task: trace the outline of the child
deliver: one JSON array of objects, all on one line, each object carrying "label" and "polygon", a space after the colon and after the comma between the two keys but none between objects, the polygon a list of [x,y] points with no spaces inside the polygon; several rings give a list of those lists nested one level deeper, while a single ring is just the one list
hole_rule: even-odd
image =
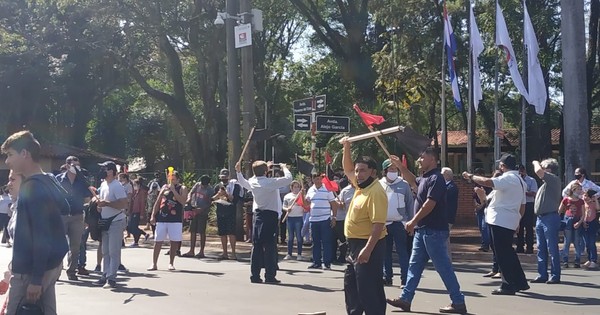
[{"label": "child", "polygon": [[583,195],[582,186],[578,183],[574,183],[568,190],[568,196],[563,199],[559,207],[559,213],[565,213],[564,220],[566,224],[564,235],[564,245],[561,254],[563,260],[564,268],[568,268],[568,260],[571,242],[575,248],[575,255],[574,268],[580,268],[580,259],[582,251],[582,243],[580,239],[581,233],[579,229],[583,222],[584,217],[583,215],[584,201],[580,199]]},{"label": "child", "polygon": [[[0,295],[2,295],[6,294],[9,288],[10,279],[12,275],[10,271],[11,267],[9,263],[9,267],[8,270],[4,272],[4,276],[3,280],[0,281]],[[8,302],[8,294],[5,300],[5,301],[0,309],[0,315],[5,315],[6,309]]]},{"label": "child", "polygon": [[593,269],[597,268],[597,258],[596,237],[599,226],[597,215],[597,210],[600,209],[600,205],[597,197],[595,197],[596,191],[592,190],[588,190],[584,195],[585,208],[585,212],[583,225],[583,229],[581,229],[581,237],[583,238],[584,244],[588,254],[588,261],[584,264],[584,268]]}]

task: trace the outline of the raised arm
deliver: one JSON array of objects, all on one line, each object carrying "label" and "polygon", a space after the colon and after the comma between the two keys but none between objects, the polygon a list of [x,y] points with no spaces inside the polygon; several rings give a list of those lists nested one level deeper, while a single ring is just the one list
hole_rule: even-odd
[{"label": "raised arm", "polygon": [[343,144],[343,156],[342,161],[344,172],[349,181],[349,182],[353,183],[356,182],[354,167],[354,164],[352,160],[351,151],[351,143],[348,141],[346,136],[339,141]]},{"label": "raised arm", "polygon": [[544,178],[545,172],[541,166],[540,162],[536,160],[532,161],[532,166],[533,164],[535,174],[541,179],[543,179]]}]

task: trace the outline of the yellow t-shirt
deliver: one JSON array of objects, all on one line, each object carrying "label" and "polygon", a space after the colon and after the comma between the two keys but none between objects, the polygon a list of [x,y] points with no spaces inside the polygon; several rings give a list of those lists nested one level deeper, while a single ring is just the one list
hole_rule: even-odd
[{"label": "yellow t-shirt", "polygon": [[[363,189],[357,188],[348,210],[347,216],[345,220],[344,233],[347,238],[362,239],[369,239],[372,229],[374,223],[385,223],[387,217],[388,199],[385,191],[378,180],[374,180],[372,184]],[[384,238],[387,234],[385,227],[379,239]]]}]

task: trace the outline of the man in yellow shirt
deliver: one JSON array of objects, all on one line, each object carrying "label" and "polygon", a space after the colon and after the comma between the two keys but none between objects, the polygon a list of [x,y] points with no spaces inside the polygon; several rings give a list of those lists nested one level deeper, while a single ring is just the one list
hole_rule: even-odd
[{"label": "man in yellow shirt", "polygon": [[355,185],[356,189],[353,199],[348,209],[348,213],[345,222],[344,230],[349,248],[349,264],[345,272],[344,281],[345,298],[347,314],[352,315],[364,314],[371,315],[384,315],[386,310],[386,301],[383,283],[383,262],[385,251],[385,239],[386,233],[385,226],[387,215],[388,202],[386,193],[377,179],[377,163],[371,157],[359,157],[356,161],[352,161],[350,150],[350,144],[345,137],[342,141],[344,146],[343,153],[343,163],[344,171],[349,181]]}]

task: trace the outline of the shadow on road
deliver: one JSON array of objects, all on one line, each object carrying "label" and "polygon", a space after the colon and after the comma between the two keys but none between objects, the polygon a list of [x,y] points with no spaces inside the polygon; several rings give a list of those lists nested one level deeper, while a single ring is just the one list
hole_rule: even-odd
[{"label": "shadow on road", "polygon": [[175,272],[175,273],[179,272],[180,273],[192,274],[203,275],[208,275],[212,276],[219,277],[223,276],[225,273],[219,272],[211,272],[195,270],[178,270],[173,272]]},{"label": "shadow on road", "polygon": [[281,283],[276,286],[295,288],[312,291],[319,292],[326,292],[330,293],[331,292],[343,291],[343,289],[338,289],[336,290],[323,287],[316,286],[308,284],[299,284]]},{"label": "shadow on road", "polygon": [[144,288],[130,288],[126,286],[117,286],[116,288],[112,290],[113,292],[120,293],[127,293],[132,294],[130,297],[124,300],[123,304],[127,304],[133,301],[135,296],[140,295],[142,295],[150,297],[164,297],[169,295],[166,293],[150,289]]},{"label": "shadow on road", "polygon": [[522,292],[521,296],[527,298],[543,300],[548,301],[552,301],[559,304],[570,305],[587,305],[585,306],[594,305],[600,305],[600,299],[596,298],[587,298],[589,297],[584,298],[573,296],[567,296],[547,295],[538,293],[530,292]]},{"label": "shadow on road", "polygon": [[[417,291],[433,294],[440,294],[444,295],[448,294],[448,291],[444,289],[436,289],[422,288],[418,288]],[[474,297],[485,297],[485,296],[478,292],[462,291],[461,291],[465,296]]]}]

